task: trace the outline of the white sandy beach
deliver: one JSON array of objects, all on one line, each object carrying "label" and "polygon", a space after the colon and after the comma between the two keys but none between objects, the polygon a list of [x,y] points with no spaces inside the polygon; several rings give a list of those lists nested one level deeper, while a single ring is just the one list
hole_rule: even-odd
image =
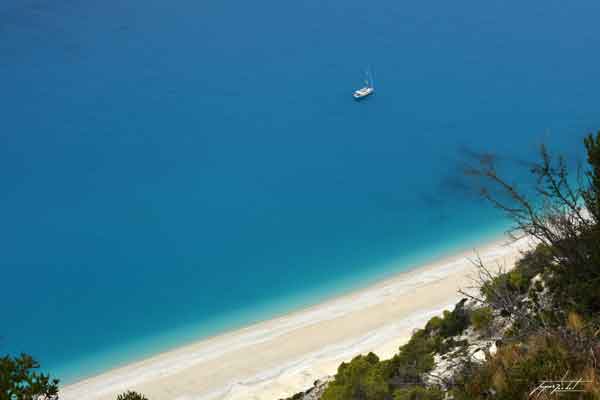
[{"label": "white sandy beach", "polygon": [[[407,339],[415,328],[422,327],[429,318],[454,305],[461,298],[456,290],[469,284],[468,275],[475,270],[470,260],[476,255],[474,250],[450,256],[420,268],[405,272],[367,288],[330,300],[316,306],[185,346],[124,367],[119,368],[63,388],[60,398],[65,400],[94,399],[114,399],[117,393],[130,389],[144,393],[151,400],[171,400],[248,399],[275,400],[311,387],[315,380],[334,373],[340,363],[362,353],[373,351],[383,358],[390,358]],[[531,243],[524,239],[507,245],[503,239],[478,248],[479,255],[489,265],[500,263],[510,268],[521,251],[529,247]]]}]

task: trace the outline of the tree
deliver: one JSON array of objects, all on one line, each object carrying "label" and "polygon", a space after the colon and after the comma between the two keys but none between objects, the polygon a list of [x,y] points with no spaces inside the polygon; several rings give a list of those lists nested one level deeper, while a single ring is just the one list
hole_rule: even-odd
[{"label": "tree", "polygon": [[584,139],[584,143],[587,154],[587,161],[591,168],[586,174],[589,180],[592,190],[584,194],[587,209],[594,217],[596,221],[600,221],[600,193],[598,189],[600,188],[600,131],[595,137],[590,134]]},{"label": "tree", "polygon": [[393,400],[440,400],[444,399],[444,392],[440,389],[436,387],[427,388],[420,386],[416,386],[412,387],[399,389],[394,392]]},{"label": "tree", "polygon": [[139,393],[132,391],[128,391],[118,395],[116,400],[148,400],[145,396]]},{"label": "tree", "polygon": [[26,354],[22,354],[14,358],[8,355],[0,358],[0,400],[36,400],[40,398],[51,399],[57,399],[59,379],[51,379],[49,375],[33,371],[41,366],[30,356]]},{"label": "tree", "polygon": [[[583,392],[572,396],[585,399],[600,399],[600,371],[597,366],[600,355],[600,292],[598,288],[600,281],[600,133],[587,136],[584,141],[588,165],[579,168],[575,177],[562,157],[552,157],[544,145],[540,149],[540,161],[529,166],[535,180],[531,188],[523,190],[499,175],[494,157],[479,157],[479,167],[468,169],[469,175],[483,179],[480,183],[481,194],[495,206],[504,212],[513,223],[512,236],[526,235],[537,239],[537,245],[523,256],[512,271],[492,271],[479,259],[475,261],[477,272],[474,288],[480,289],[480,295],[461,292],[501,315],[508,329],[499,342],[497,353],[482,363],[472,364],[465,363],[454,376],[453,395],[456,400],[493,398],[500,399],[526,398],[534,385],[543,380],[561,380],[582,376],[588,383],[582,387]],[[481,317],[476,310],[471,314],[476,326]]]},{"label": "tree", "polygon": [[563,157],[553,157],[544,145],[540,146],[540,161],[529,165],[534,181],[532,187],[524,191],[500,175],[494,157],[478,157],[479,165],[466,170],[471,177],[481,178],[479,185],[482,196],[503,212],[514,223],[510,232],[514,238],[525,235],[535,238],[547,252],[546,259],[554,276],[553,283],[557,298],[581,313],[591,315],[600,311],[600,291],[594,289],[600,284],[600,131],[595,136],[591,134],[584,139],[588,164],[585,168],[579,167],[576,176],[572,176]]},{"label": "tree", "polygon": [[357,356],[349,363],[342,363],[338,369],[335,379],[327,388],[323,394],[322,400],[383,400],[388,396],[389,388],[382,371],[381,365],[377,356],[370,352],[367,356]]}]

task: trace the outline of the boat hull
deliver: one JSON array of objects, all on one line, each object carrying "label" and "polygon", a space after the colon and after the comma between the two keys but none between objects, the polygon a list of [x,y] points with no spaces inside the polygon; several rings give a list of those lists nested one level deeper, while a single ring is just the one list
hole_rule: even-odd
[{"label": "boat hull", "polygon": [[365,87],[354,92],[353,95],[354,99],[359,100],[369,96],[372,94],[373,94],[374,90],[372,87]]},{"label": "boat hull", "polygon": [[360,94],[362,95],[354,94],[353,93],[353,98],[356,100],[360,100],[364,99],[372,94],[372,92],[371,92],[367,94]]}]

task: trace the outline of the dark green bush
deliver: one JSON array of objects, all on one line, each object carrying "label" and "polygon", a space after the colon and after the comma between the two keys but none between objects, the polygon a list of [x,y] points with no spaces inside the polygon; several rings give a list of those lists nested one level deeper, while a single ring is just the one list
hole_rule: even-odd
[{"label": "dark green bush", "polygon": [[127,391],[117,396],[116,400],[148,400],[145,396],[141,394],[134,391]]},{"label": "dark green bush", "polygon": [[472,310],[470,317],[471,317],[471,322],[475,330],[480,331],[485,330],[489,328],[493,320],[493,316],[492,311],[490,307],[481,307],[476,309]]},{"label": "dark green bush", "polygon": [[444,397],[444,392],[438,388],[427,388],[420,386],[414,386],[414,387],[398,389],[399,390],[394,391],[393,398],[395,400],[442,400]]},{"label": "dark green bush", "polygon": [[460,334],[469,326],[470,322],[469,311],[464,308],[464,300],[456,305],[453,311],[444,311],[443,314],[442,325],[439,332],[440,336],[444,338],[455,336]]},{"label": "dark green bush", "polygon": [[430,371],[434,366],[434,361],[433,354],[439,345],[440,337],[431,336],[426,330],[417,330],[413,335],[407,344],[403,345],[400,349],[399,353],[393,357],[387,365],[386,374],[387,378],[395,378],[396,381],[405,382],[417,383],[421,381],[421,374]]},{"label": "dark green bush", "polygon": [[18,357],[12,357],[8,355],[0,358],[0,399],[15,400],[28,400],[44,396],[50,399],[57,397],[59,380],[53,379],[48,375],[36,371],[41,365],[30,356],[26,354],[22,354]]},{"label": "dark green bush", "polygon": [[357,356],[349,363],[342,363],[339,368],[334,381],[327,388],[323,394],[322,400],[383,400],[389,395],[389,387],[382,370],[382,366],[377,356],[370,352],[367,356]]},{"label": "dark green bush", "polygon": [[[600,399],[600,377],[591,360],[585,355],[570,351],[569,345],[563,341],[558,333],[550,335],[537,335],[532,337],[524,343],[515,343],[503,346],[499,349],[496,355],[467,375],[458,376],[458,385],[452,390],[456,400],[469,400],[489,398],[490,393],[494,393],[493,399],[504,400],[528,399],[530,394],[542,381],[568,379],[576,379],[591,380],[590,384],[581,384],[578,388],[586,391],[583,393],[561,393],[560,398],[595,399]],[[539,398],[549,398],[543,396]]]}]

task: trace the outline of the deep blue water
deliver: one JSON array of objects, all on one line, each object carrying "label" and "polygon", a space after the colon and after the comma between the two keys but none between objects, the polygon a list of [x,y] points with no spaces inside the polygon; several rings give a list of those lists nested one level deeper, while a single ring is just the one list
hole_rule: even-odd
[{"label": "deep blue water", "polygon": [[[367,2],[363,0],[143,1],[3,0],[0,4],[0,275],[1,288],[0,353],[26,351],[39,359],[47,370],[69,381],[196,339],[312,303],[394,273],[389,266],[408,267],[493,236],[507,225],[498,213],[465,191],[460,164],[470,151],[493,151],[506,161],[506,171],[521,179],[518,160],[531,160],[543,140],[575,161],[581,154],[581,137],[600,126],[598,105],[600,58],[599,2],[595,1],[471,1]],[[360,85],[364,67],[373,66],[377,93],[359,104],[349,94]]]}]

